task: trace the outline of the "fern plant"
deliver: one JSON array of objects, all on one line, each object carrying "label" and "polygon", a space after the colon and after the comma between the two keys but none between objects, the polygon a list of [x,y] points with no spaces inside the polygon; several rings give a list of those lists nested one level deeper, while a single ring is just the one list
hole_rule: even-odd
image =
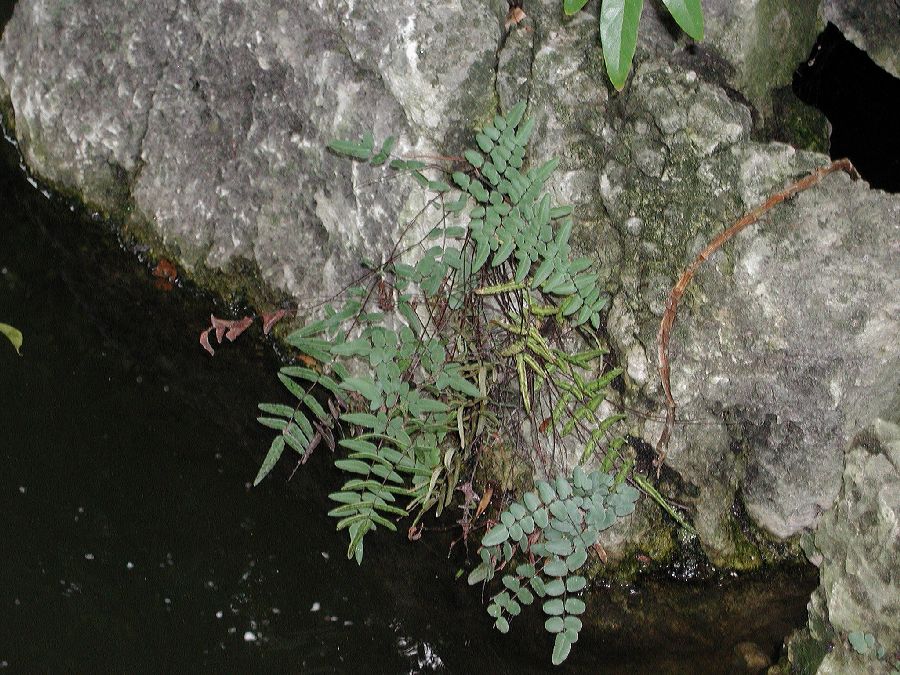
[{"label": "fern plant", "polygon": [[[514,501],[500,514],[499,521],[484,536],[480,552],[481,562],[468,576],[469,585],[491,580],[498,570],[511,569],[502,578],[503,588],[493,595],[487,609],[488,614],[495,619],[495,628],[503,633],[509,632],[509,619],[520,614],[523,605],[531,605],[537,597],[543,599],[542,609],[547,618],[544,625],[546,630],[555,635],[552,662],[557,666],[566,659],[582,628],[580,616],[587,607],[579,595],[587,586],[587,579],[578,573],[587,563],[590,550],[598,543],[599,533],[613,525],[616,520],[632,513],[639,494],[635,488],[623,483],[612,474],[597,470],[588,475],[577,465],[570,480],[559,474],[554,483],[536,481],[536,491],[525,492],[521,501]],[[514,558],[527,559],[513,567]]]},{"label": "fern plant", "polygon": [[[623,88],[632,64],[637,42],[638,28],[643,7],[643,0],[601,0],[599,23],[601,44],[608,77],[618,91]],[[704,20],[700,0],[662,0],[663,4],[681,29],[695,40],[702,41],[704,32]],[[565,14],[572,15],[578,12],[587,4],[587,0],[563,0],[563,7]]]},{"label": "fern plant", "polygon": [[[578,634],[583,578],[575,575],[600,531],[632,509],[639,492],[625,483],[633,464],[619,456],[625,441],[613,431],[623,415],[602,415],[609,386],[621,371],[604,362],[606,351],[597,333],[607,298],[587,257],[571,258],[572,207],[555,205],[544,188],[558,161],[527,167],[526,147],[535,124],[524,118],[525,104],[521,102],[476,133],[477,148],[466,150],[464,163],[445,168],[391,156],[395,143],[390,137],[377,147],[370,133],[357,141],[332,141],[331,151],[410,178],[431,194],[420,216],[437,208],[438,222],[405,248],[397,243],[380,264],[366,263],[369,271],[344,294],[343,305],[318,307],[319,316],[286,337],[306,363],[282,368],[279,377],[294,399],[293,405],[260,403],[261,423],[277,431],[254,483],[262,481],[289,448],[303,461],[323,442],[340,453],[334,464],[346,477],[340,489],[330,495],[338,530],[348,531],[348,556],[362,563],[365,535],[380,528],[395,530],[399,519],[413,515],[411,535],[425,512],[437,513],[451,503],[461,482],[470,483],[481,458],[499,445],[518,452],[522,460],[551,472],[568,462],[554,454],[557,447],[581,445],[579,465],[601,456],[599,470],[587,476],[581,468],[552,485],[543,482],[500,515],[501,523],[484,536],[481,563],[469,581],[490,580],[498,566],[509,564],[515,546],[528,556],[534,572],[520,565],[490,606],[501,631],[536,586],[553,597],[545,603],[549,629],[559,634],[553,661],[562,661]],[[335,444],[332,431],[339,424],[343,437]]]}]

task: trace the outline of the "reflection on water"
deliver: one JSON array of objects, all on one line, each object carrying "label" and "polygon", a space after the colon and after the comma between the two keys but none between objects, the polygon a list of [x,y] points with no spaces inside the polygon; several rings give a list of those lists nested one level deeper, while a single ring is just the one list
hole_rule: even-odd
[{"label": "reflection on water", "polygon": [[[256,329],[209,359],[196,342],[213,302],[183,289],[165,293],[151,287],[149,272],[103,227],[26,183],[12,147],[3,143],[0,171],[0,319],[21,328],[25,336],[24,357],[0,348],[0,548],[0,666],[16,670],[289,670],[307,673],[542,672],[549,670],[550,641],[536,612],[526,612],[508,637],[494,631],[477,592],[454,578],[457,562],[447,561],[446,542],[434,535],[415,544],[379,535],[367,540],[365,567],[346,561],[344,537],[334,532],[325,497],[340,481],[321,452],[286,486],[289,467],[282,466],[257,489],[249,489],[269,433],[254,423],[255,402],[281,397],[270,352]],[[810,580],[726,584],[722,586],[650,585],[598,594],[591,605],[603,605],[603,632],[585,632],[562,672],[721,672],[739,643],[750,641],[774,656],[786,631],[802,622]]]}]

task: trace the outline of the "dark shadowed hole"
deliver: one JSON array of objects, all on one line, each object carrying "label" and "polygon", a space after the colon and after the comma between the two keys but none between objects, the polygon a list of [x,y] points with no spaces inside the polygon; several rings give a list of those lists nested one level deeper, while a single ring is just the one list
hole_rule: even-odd
[{"label": "dark shadowed hole", "polygon": [[848,41],[836,26],[829,23],[818,39],[808,59],[796,70],[793,81],[793,90],[800,99],[822,111],[832,125],[830,154],[833,159],[848,157],[871,186],[891,192],[900,192],[900,119],[897,112],[900,107],[900,81],[875,64],[867,54]]}]

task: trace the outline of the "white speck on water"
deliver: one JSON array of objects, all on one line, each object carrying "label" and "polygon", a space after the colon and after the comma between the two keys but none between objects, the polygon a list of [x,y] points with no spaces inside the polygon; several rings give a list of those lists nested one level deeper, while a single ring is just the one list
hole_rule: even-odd
[{"label": "white speck on water", "polygon": [[170,389],[169,385],[164,385],[163,389],[164,393],[169,393]]},{"label": "white speck on water", "polygon": [[94,555],[91,553],[86,553],[84,556],[85,559],[90,561],[94,560]]},{"label": "white speck on water", "polygon": [[353,625],[353,622],[349,620],[345,620],[343,623],[343,624],[345,627],[349,627]]},{"label": "white speck on water", "polygon": [[257,637],[252,631],[246,631],[243,637],[245,642],[251,642],[256,641]]},{"label": "white speck on water", "polygon": [[276,615],[280,614],[281,610],[277,607],[273,607],[271,610],[272,614]]},{"label": "white speck on water", "polygon": [[129,561],[129,562],[126,563],[126,567],[129,571],[130,570],[134,569],[135,566],[134,563],[133,563]]},{"label": "white speck on water", "polygon": [[321,554],[322,556],[326,561],[329,560],[329,555],[328,553],[323,551]]},{"label": "white speck on water", "polygon": [[221,610],[216,612],[215,617],[218,619],[222,619],[223,617],[223,613]]},{"label": "white speck on water", "polygon": [[312,612],[318,612],[321,608],[321,606],[319,602],[314,602],[311,607],[310,610]]},{"label": "white speck on water", "polygon": [[169,598],[164,598],[164,601],[166,605],[170,605],[171,603],[171,599]]},{"label": "white speck on water", "polygon": [[21,494],[25,494],[26,492],[26,487],[22,486],[19,486],[19,491]]}]

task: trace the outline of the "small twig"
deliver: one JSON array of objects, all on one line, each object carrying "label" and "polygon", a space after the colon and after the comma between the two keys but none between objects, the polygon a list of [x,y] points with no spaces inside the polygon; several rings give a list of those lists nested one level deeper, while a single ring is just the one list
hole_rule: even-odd
[{"label": "small twig", "polygon": [[669,442],[675,421],[676,402],[673,398],[670,381],[669,343],[677,312],[678,304],[690,282],[701,265],[726,242],[747,227],[755,223],[766,213],[775,206],[816,185],[827,175],[836,171],[843,171],[849,174],[854,180],[859,178],[859,174],[848,159],[839,159],[827,166],[818,168],[805,177],[772,196],[762,204],[746,214],[730,227],[715,237],[696,257],[684,271],[669,295],[658,333],[659,372],[667,403],[666,421],[656,446],[657,457],[654,462],[658,475],[666,456]]}]

